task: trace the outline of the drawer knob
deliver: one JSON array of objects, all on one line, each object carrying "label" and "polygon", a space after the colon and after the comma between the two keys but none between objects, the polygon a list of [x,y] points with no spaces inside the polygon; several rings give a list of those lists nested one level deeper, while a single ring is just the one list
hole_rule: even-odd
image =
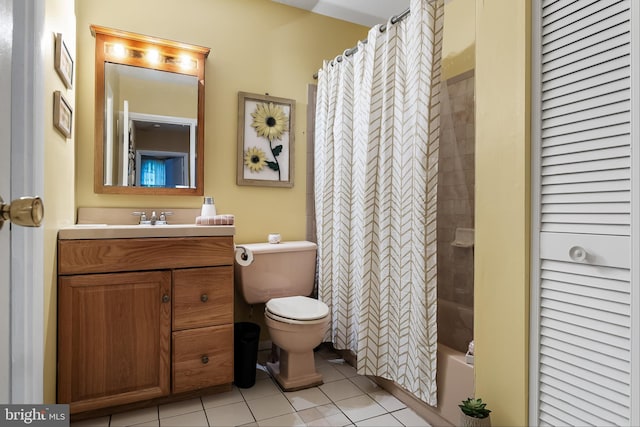
[{"label": "drawer knob", "polygon": [[203,303],[208,301],[208,297],[207,294],[202,294],[201,297],[202,298],[200,298]]},{"label": "drawer knob", "polygon": [[165,303],[169,302],[170,300],[170,298],[168,294],[164,294],[162,298],[162,302]]},{"label": "drawer knob", "polygon": [[201,360],[203,364],[207,364],[209,361],[209,359],[207,355],[203,355],[205,356],[202,356]]}]

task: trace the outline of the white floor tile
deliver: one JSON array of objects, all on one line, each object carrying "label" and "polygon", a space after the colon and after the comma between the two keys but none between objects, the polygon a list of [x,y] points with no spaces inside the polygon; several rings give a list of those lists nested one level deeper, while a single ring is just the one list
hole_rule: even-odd
[{"label": "white floor tile", "polygon": [[346,363],[342,363],[340,364],[335,364],[335,369],[336,369],[340,372],[346,377],[348,378],[353,377],[357,375],[357,372],[355,368],[350,365]]},{"label": "white floor tile", "polygon": [[372,393],[378,391],[383,389],[372,380],[367,377],[367,376],[357,375],[348,379],[358,386],[358,387],[366,393]]},{"label": "white floor tile", "polygon": [[232,390],[228,392],[221,393],[208,395],[201,398],[205,409],[213,407],[228,405],[233,403],[244,402],[244,399],[239,389],[234,386]]},{"label": "white floor tile", "polygon": [[157,405],[152,407],[114,414],[111,417],[110,426],[116,427],[123,426],[129,426],[159,419],[158,418],[158,409]]},{"label": "white floor tile", "polygon": [[210,426],[236,426],[248,424],[254,422],[255,420],[249,408],[244,400],[242,402],[221,406],[217,406],[206,410],[207,417],[209,421]]},{"label": "white floor tile", "polygon": [[186,414],[193,412],[199,411],[203,411],[203,406],[200,397],[191,399],[162,405],[158,406],[160,419]]},{"label": "white floor tile", "polygon": [[245,400],[247,401],[269,396],[281,394],[281,390],[270,378],[266,378],[268,379],[256,380],[255,385],[250,388],[241,388],[239,389]]},{"label": "white floor tile", "polygon": [[384,414],[379,416],[359,421],[355,424],[359,427],[374,427],[378,426],[383,427],[403,427],[403,424],[395,418],[390,414]]},{"label": "white floor tile", "polygon": [[132,426],[130,427],[159,427],[160,425],[160,420],[155,420],[151,421],[147,421],[146,423],[139,424],[135,424]]},{"label": "white floor tile", "polygon": [[134,426],[131,427],[159,427],[160,420],[154,420],[152,421],[151,421],[139,424],[135,424]]},{"label": "white floor tile", "polygon": [[352,424],[350,420],[341,412],[322,418],[311,421],[307,423],[307,426],[314,427],[322,426],[333,427],[338,427],[347,426]]},{"label": "white floor tile", "polygon": [[306,425],[299,415],[295,413],[292,413],[260,421],[257,423],[259,427],[265,426],[286,427],[290,427],[299,426],[303,427]]},{"label": "white floor tile", "polygon": [[366,419],[381,415],[387,412],[384,408],[375,402],[372,398],[367,395],[361,395],[336,402],[336,406],[354,423]]},{"label": "white floor tile", "polygon": [[386,410],[390,412],[405,408],[406,406],[404,403],[385,390],[381,389],[374,392],[369,393],[370,397],[371,397]]},{"label": "white floor tile", "polygon": [[187,413],[171,417],[163,418],[160,419],[160,427],[208,427],[207,417],[205,415],[205,411],[201,409],[200,411]]},{"label": "white floor tile", "polygon": [[295,410],[284,396],[282,393],[247,401],[249,407],[257,422],[271,418],[295,412]]},{"label": "white floor tile", "polygon": [[291,392],[285,392],[284,394],[296,411],[300,411],[306,409],[317,406],[331,403],[330,399],[317,387]]},{"label": "white floor tile", "polygon": [[347,379],[344,379],[324,384],[318,387],[334,402],[356,396],[362,395],[365,393],[353,383]]},{"label": "white floor tile", "polygon": [[346,377],[333,366],[330,364],[326,364],[324,365],[320,365],[316,367],[317,372],[323,376],[323,383],[327,383],[343,379]]},{"label": "white floor tile", "polygon": [[421,427],[430,426],[425,420],[412,410],[409,408],[405,408],[394,412],[391,414],[405,426],[410,427]]},{"label": "white floor tile", "polygon": [[[70,427],[109,427],[110,416],[103,417],[90,419],[70,423]],[[156,417],[157,419],[157,414]]]},{"label": "white floor tile", "polygon": [[324,418],[327,418],[337,414],[343,414],[335,404],[331,403],[330,404],[322,405],[297,412],[306,423],[307,423]]}]

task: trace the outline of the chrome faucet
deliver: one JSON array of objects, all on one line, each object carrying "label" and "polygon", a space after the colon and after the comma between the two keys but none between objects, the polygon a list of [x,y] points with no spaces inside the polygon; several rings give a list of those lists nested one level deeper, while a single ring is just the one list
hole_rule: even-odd
[{"label": "chrome faucet", "polygon": [[173,215],[173,212],[165,211],[160,212],[159,217],[156,213],[156,211],[152,211],[151,216],[148,218],[145,211],[136,211],[131,214],[140,217],[139,225],[167,225],[167,216]]}]

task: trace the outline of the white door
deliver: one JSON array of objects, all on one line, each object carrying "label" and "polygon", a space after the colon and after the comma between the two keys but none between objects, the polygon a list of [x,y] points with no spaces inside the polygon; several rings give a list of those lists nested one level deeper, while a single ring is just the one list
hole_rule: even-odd
[{"label": "white door", "polygon": [[640,3],[634,0],[566,1],[542,0],[533,2],[532,143],[532,220],[530,406],[530,425],[639,425],[640,358],[638,354],[640,331],[638,319],[640,286],[638,279],[638,204],[640,189],[638,152],[640,148],[639,80],[638,39]]},{"label": "white door", "polygon": [[[43,156],[42,60],[40,50],[44,24],[44,0],[0,0],[0,90],[0,195],[6,205],[23,196],[42,194],[43,188],[42,164]],[[0,233],[0,403],[42,403],[43,383],[43,267],[42,263],[43,235],[40,229],[17,227],[5,221]],[[12,73],[12,67],[20,71]]]}]

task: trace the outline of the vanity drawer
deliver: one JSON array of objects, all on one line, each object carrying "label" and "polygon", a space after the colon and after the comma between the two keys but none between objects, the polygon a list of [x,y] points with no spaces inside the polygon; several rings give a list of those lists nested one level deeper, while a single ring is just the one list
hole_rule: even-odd
[{"label": "vanity drawer", "polygon": [[227,384],[233,382],[233,324],[217,326],[174,332],[172,336],[172,358],[173,362],[172,371],[172,392],[177,393],[209,387],[222,384]]},{"label": "vanity drawer", "polygon": [[209,326],[233,323],[233,267],[228,266],[220,267],[182,269],[173,271],[173,331],[198,327]]},{"label": "vanity drawer", "polygon": [[112,239],[66,240],[58,240],[58,274],[62,275],[128,271],[135,271],[195,267],[233,265],[233,238],[228,235],[218,237],[188,237]]}]

